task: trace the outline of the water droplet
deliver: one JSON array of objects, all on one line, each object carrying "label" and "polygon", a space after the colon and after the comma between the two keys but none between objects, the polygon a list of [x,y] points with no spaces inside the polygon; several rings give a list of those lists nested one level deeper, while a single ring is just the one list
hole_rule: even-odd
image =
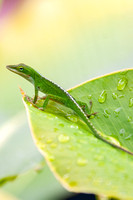
[{"label": "water droplet", "polygon": [[127,79],[124,77],[122,78],[118,81],[117,88],[117,90],[121,90],[119,91],[123,90],[124,90],[124,89],[127,84]]},{"label": "water droplet", "polygon": [[87,141],[82,139],[78,139],[77,142],[77,143],[86,144],[87,144]]},{"label": "water droplet", "polygon": [[128,122],[131,122],[132,121],[132,117],[128,116]]},{"label": "water droplet", "polygon": [[69,181],[69,185],[72,187],[76,186],[77,184],[77,182],[75,181],[71,181],[70,183]]},{"label": "water droplet", "polygon": [[96,154],[93,156],[95,160],[100,161],[104,160],[103,159],[103,155],[97,154]]},{"label": "water droplet", "polygon": [[118,96],[117,93],[112,93],[112,95],[113,99],[117,99]]},{"label": "water droplet", "polygon": [[120,132],[119,130],[120,135],[124,135],[125,133],[125,129],[123,127],[121,130],[120,128]]},{"label": "water droplet", "polygon": [[63,134],[59,135],[58,139],[60,141],[58,142],[64,143],[68,142],[70,139],[68,135]]},{"label": "water droplet", "polygon": [[110,114],[110,112],[106,109],[105,109],[103,114],[105,118],[109,118]]},{"label": "water droplet", "polygon": [[132,107],[133,105],[133,98],[130,98],[129,101],[129,107]]},{"label": "water droplet", "polygon": [[97,114],[96,117],[98,119],[101,117]]},{"label": "water droplet", "polygon": [[48,144],[52,143],[52,139],[47,139],[46,143]]},{"label": "water droplet", "polygon": [[70,128],[77,129],[79,128],[78,125],[70,125]]},{"label": "water droplet", "polygon": [[69,178],[69,174],[67,173],[68,174],[64,174],[63,179],[68,180]]},{"label": "water droplet", "polygon": [[54,119],[53,115],[49,114],[47,114],[47,119],[51,120],[55,120]]},{"label": "water droplet", "polygon": [[133,87],[131,87],[130,86],[129,91],[132,91],[133,89]]},{"label": "water droplet", "polygon": [[68,147],[69,149],[73,151],[74,149],[75,151],[75,147],[71,145],[71,146]]},{"label": "water droplet", "polygon": [[123,75],[127,74],[128,70],[125,70],[121,72],[121,75]]},{"label": "water droplet", "polygon": [[39,143],[38,142],[38,147],[43,150],[44,150],[45,146],[45,144]]},{"label": "water droplet", "polygon": [[107,92],[104,90],[103,90],[98,99],[99,103],[104,103],[106,100],[107,96]]},{"label": "water droplet", "polygon": [[64,124],[62,123],[59,124],[60,127],[64,127]]},{"label": "water droplet", "polygon": [[122,98],[126,95],[119,95],[118,98]]},{"label": "water droplet", "polygon": [[92,97],[92,95],[88,95],[88,99],[91,99]]},{"label": "water droplet", "polygon": [[79,166],[84,166],[89,162],[84,158],[78,158],[77,163]]},{"label": "water droplet", "polygon": [[128,135],[126,138],[125,136],[125,140],[129,140],[132,136],[132,134]]},{"label": "water droplet", "polygon": [[79,132],[74,132],[73,135],[78,136],[79,136]]},{"label": "water droplet", "polygon": [[69,119],[71,121],[76,123],[78,121],[78,117],[74,115],[69,114],[67,115],[67,119]]},{"label": "water droplet", "polygon": [[57,146],[57,144],[55,143],[53,143],[49,146],[52,148],[56,148]]},{"label": "water droplet", "polygon": [[58,131],[58,128],[54,128],[54,132]]},{"label": "water droplet", "polygon": [[52,161],[51,162],[55,160],[54,156],[49,154],[47,156],[48,160]]},{"label": "water droplet", "polygon": [[38,141],[42,141],[43,136],[42,138],[42,136],[38,136],[37,139]]},{"label": "water droplet", "polygon": [[116,109],[115,109],[114,113],[117,118],[120,112],[121,108],[121,107],[120,107]]}]

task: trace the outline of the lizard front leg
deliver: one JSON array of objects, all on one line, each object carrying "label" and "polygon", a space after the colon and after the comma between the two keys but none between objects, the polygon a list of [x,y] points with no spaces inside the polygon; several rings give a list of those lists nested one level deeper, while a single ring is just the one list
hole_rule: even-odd
[{"label": "lizard front leg", "polygon": [[38,96],[38,87],[35,86],[35,94],[33,102],[35,104],[37,100]]}]

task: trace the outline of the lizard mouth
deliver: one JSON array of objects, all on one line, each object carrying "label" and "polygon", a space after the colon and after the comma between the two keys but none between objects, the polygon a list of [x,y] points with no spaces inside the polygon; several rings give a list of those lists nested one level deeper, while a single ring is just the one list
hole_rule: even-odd
[{"label": "lizard mouth", "polygon": [[7,65],[6,68],[10,70],[10,71],[16,73],[14,74],[19,74],[20,76],[27,77],[27,75],[17,70],[16,67],[15,67],[11,65]]},{"label": "lizard mouth", "polygon": [[16,67],[12,66],[13,65],[9,65],[5,67],[7,68],[7,69],[13,72],[22,76],[23,74],[23,73],[17,70]]},{"label": "lizard mouth", "polygon": [[19,75],[20,75],[25,78],[29,78],[29,75],[24,74],[24,73],[17,70],[16,67],[12,66],[13,65],[10,65],[6,66],[7,69]]},{"label": "lizard mouth", "polygon": [[15,73],[19,73],[18,72],[13,66],[9,65],[5,67],[7,68],[7,69]]}]

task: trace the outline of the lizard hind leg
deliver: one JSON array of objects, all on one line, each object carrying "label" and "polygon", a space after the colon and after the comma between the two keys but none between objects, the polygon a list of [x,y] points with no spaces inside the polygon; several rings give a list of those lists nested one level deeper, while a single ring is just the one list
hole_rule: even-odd
[{"label": "lizard hind leg", "polygon": [[46,98],[44,100],[43,107],[43,111],[45,109],[48,104],[49,100],[50,100],[50,96],[46,96]]},{"label": "lizard hind leg", "polygon": [[98,112],[91,113],[92,107],[92,101],[88,102],[90,103],[90,109],[86,103],[79,101],[77,101],[77,102],[82,109],[84,111],[88,118],[93,115],[96,115],[97,113]]},{"label": "lizard hind leg", "polygon": [[43,111],[45,109],[48,104],[49,100],[51,100],[61,104],[64,104],[65,106],[65,100],[63,98],[56,96],[52,95],[48,95],[43,98],[44,100],[43,107]]}]

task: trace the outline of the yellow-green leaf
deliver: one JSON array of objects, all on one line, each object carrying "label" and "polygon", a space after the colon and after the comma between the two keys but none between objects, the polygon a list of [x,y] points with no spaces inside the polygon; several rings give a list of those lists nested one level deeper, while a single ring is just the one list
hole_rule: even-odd
[{"label": "yellow-green leaf", "polygon": [[[50,102],[46,110],[42,111],[32,105],[25,95],[24,100],[32,132],[33,138],[39,150],[45,157],[50,167],[55,175],[64,186],[69,190],[75,192],[80,192],[102,194],[111,197],[133,199],[133,193],[132,186],[133,180],[132,170],[133,168],[133,156],[132,156],[121,150],[113,147],[96,138],[89,130],[87,126],[71,110],[63,106],[53,102]],[[132,132],[133,128],[132,123],[133,114],[132,114],[133,82],[133,70],[124,70],[126,71],[110,74],[87,82],[69,91],[76,99],[84,102],[89,105],[89,100],[91,99],[93,103],[93,111],[98,112],[97,116],[91,119],[91,120],[94,125],[101,133],[105,134],[113,141],[120,143],[120,145],[127,148],[131,151],[133,150],[132,139]],[[39,107],[43,103],[40,99],[38,102]]]}]

